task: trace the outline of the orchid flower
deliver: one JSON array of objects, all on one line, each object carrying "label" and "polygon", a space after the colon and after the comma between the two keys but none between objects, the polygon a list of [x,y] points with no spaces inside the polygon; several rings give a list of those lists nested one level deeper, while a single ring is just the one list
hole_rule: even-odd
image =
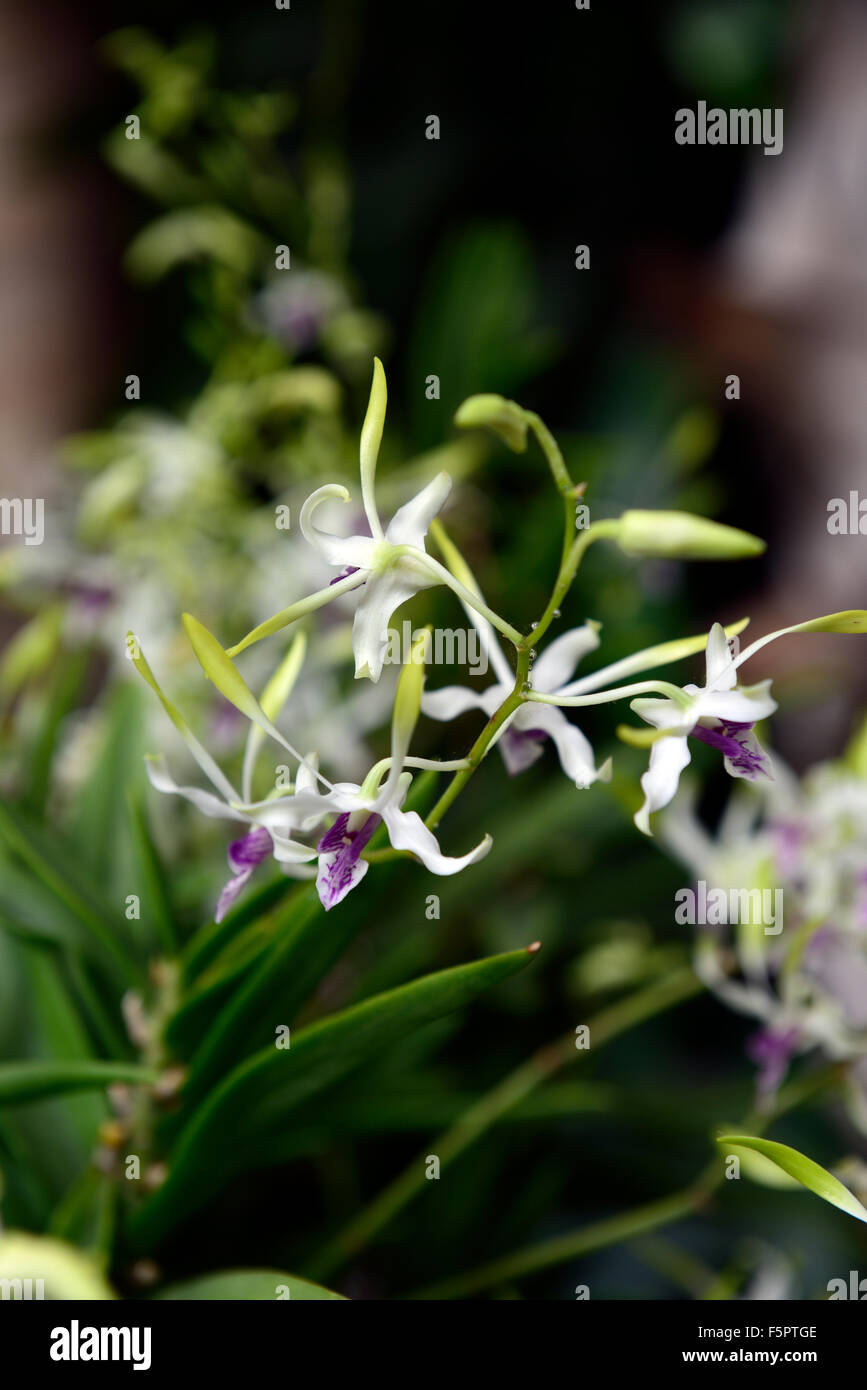
[{"label": "orchid flower", "polygon": [[736,668],[752,650],[735,659],[723,629],[717,622],[710,631],[706,652],[706,678],[704,687],[689,684],[673,698],[639,698],[631,702],[631,709],[662,734],[652,743],[648,770],[640,780],[646,799],[634,818],[637,828],[650,835],[649,814],[667,805],[675,795],[680,775],[690,761],[689,735],[721,751],[726,769],[734,777],[752,780],[769,774],[768,763],[752,731],[756,723],[772,714],[778,706],[770,694],[770,680],[752,687],[739,687]]},{"label": "orchid flower", "polygon": [[779,889],[786,906],[783,932],[771,935],[742,920],[727,930],[717,925],[700,930],[694,960],[697,977],[727,1006],[760,1022],[746,1047],[758,1068],[757,1087],[761,1098],[773,1096],[794,1057],[820,1046],[826,1056],[847,1062],[850,1109],[858,1125],[867,1132],[867,848],[867,725],[844,760],[813,767],[801,781],[776,757],[773,766],[775,782],[761,785],[761,796],[736,793],[730,798],[713,836],[696,815],[694,789],[684,786],[660,818],[661,843],[699,879],[727,892],[733,889]]},{"label": "orchid flower", "polygon": [[[505,722],[497,742],[509,775],[521,773],[541,756],[546,738],[553,740],[563,772],[580,788],[589,787],[596,779],[609,780],[611,764],[609,760],[597,770],[592,747],[586,737],[556,706],[524,703]],[[490,718],[514,688],[515,676],[489,624],[471,611],[470,616],[479,630],[487,656],[497,678],[496,682],[483,691],[461,686],[449,686],[423,695],[421,711],[436,720],[450,720],[471,709],[480,709]],[[556,695],[570,688],[567,684],[581,658],[599,647],[599,624],[589,621],[557,637],[542,653],[532,669],[533,690]]]},{"label": "orchid flower", "polygon": [[[188,726],[182,715],[162,692],[134,637],[130,636],[128,648],[135,667],[155,693],[214,790],[210,792],[194,786],[181,786],[174,780],[162,756],[146,758],[146,771],[151,784],[160,792],[181,796],[208,817],[245,823],[253,828],[229,845],[227,855],[232,875],[220,893],[214,919],[219,923],[260,864],[272,855],[287,876],[299,878],[313,877],[311,861],[316,859],[316,851],[293,836],[312,832],[319,818],[302,809],[303,803],[290,797],[280,799],[280,816],[270,818],[267,828],[254,816],[242,809],[242,802],[250,799],[254,766],[263,736],[262,727],[251,723],[246,744],[242,777],[243,795],[238,792]],[[304,656],[304,637],[298,636],[262,694],[262,709],[276,716],[292,689]],[[301,760],[292,792],[302,795],[315,786],[318,773],[315,753]]]},{"label": "orchid flower", "polygon": [[389,621],[397,608],[420,590],[444,582],[517,643],[522,635],[482,604],[424,549],[427,532],[449,494],[452,479],[443,471],[397,511],[384,529],[376,506],[375,473],[386,413],[387,395],[385,372],[379,359],[375,357],[372,386],[360,442],[360,469],[362,501],[371,535],[337,536],[314,525],[314,515],[322,503],[335,498],[347,503],[351,494],[342,484],[332,483],[316,489],[306,500],[300,514],[300,528],[307,542],[340,571],[327,587],[285,609],[252,631],[229,651],[230,656],[341,595],[363,587],[365,591],[354,615],[353,634],[356,678],[380,679],[384,662]]},{"label": "orchid flower", "polygon": [[[402,809],[413,778],[407,767],[459,770],[468,766],[464,760],[442,762],[409,757],[408,748],[420,708],[423,674],[420,659],[427,634],[422,634],[401,674],[394,705],[390,756],[375,764],[361,785],[349,782],[335,783],[325,794],[313,787],[297,788],[290,798],[293,819],[316,822],[333,813],[337,818],[317,843],[318,864],[317,889],[326,911],[337,905],[365,877],[370,864],[360,855],[381,823],[385,826],[392,848],[413,854],[432,874],[451,876],[486,856],[493,840],[487,833],[469,853],[458,857],[444,856],[433,833],[416,812]],[[283,798],[244,807],[245,812],[267,828],[281,825]]]},{"label": "orchid flower", "polygon": [[[362,784],[329,782],[309,757],[303,759],[273,724],[272,712],[281,706],[292,683],[293,648],[264,692],[261,705],[215,638],[190,615],[184,615],[184,625],[203,670],[219,691],[251,721],[254,753],[245,757],[245,801],[229,801],[229,809],[258,828],[264,828],[273,838],[275,859],[296,852],[303,864],[318,859],[317,888],[326,910],[338,904],[366,874],[369,864],[360,855],[381,822],[385,824],[392,847],[416,856],[434,874],[450,875],[483,858],[493,843],[487,834],[468,854],[456,858],[443,855],[436,839],[415,811],[402,810],[412,779],[408,767],[446,771],[465,770],[466,760],[442,762],[408,756],[408,749],[419,712],[424,678],[423,657],[429,633],[422,632],[398,681],[392,720],[391,755],[374,766]],[[249,802],[250,768],[263,733],[273,738],[301,763],[294,786],[286,796],[277,791],[263,801]],[[243,877],[268,853],[263,837],[258,835],[234,855],[236,877]],[[337,819],[314,846],[297,846],[292,833],[308,831],[332,814]],[[166,701],[140,655],[135,662],[177,724],[178,715]],[[222,793],[232,789],[216,768]],[[212,769],[212,760],[200,749]]]},{"label": "orchid flower", "polygon": [[635,699],[630,707],[658,732],[653,738],[648,770],[640,780],[646,799],[634,818],[637,828],[650,835],[649,814],[667,805],[675,795],[680,775],[691,759],[688,737],[696,738],[721,752],[727,772],[733,777],[751,780],[770,775],[769,764],[755,736],[753,727],[778,707],[770,692],[770,679],[753,686],[739,686],[737,674],[739,667],[769,642],[787,634],[812,631],[863,633],[867,615],[861,610],[849,610],[782,629],[763,636],[738,655],[731,650],[722,627],[716,623],[709,633],[706,654],[706,679],[704,687],[692,685],[672,690],[669,698]]}]

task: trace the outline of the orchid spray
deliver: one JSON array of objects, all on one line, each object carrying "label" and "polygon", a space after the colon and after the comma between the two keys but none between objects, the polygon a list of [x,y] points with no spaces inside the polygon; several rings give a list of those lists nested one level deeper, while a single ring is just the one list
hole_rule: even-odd
[{"label": "orchid spray", "polygon": [[[443,854],[434,832],[491,749],[498,747],[509,772],[516,775],[540,758],[549,739],[567,776],[580,790],[611,776],[611,759],[598,763],[586,735],[563,711],[626,700],[650,729],[621,728],[623,741],[651,749],[636,826],[649,835],[651,814],[669,803],[690,756],[688,739],[698,739],[721,751],[730,775],[754,779],[768,770],[752,729],[776,709],[769,683],[740,687],[738,668],[781,632],[761,638],[736,656],[728,644],[747,623],[713,627],[710,634],[665,641],[575,679],[575,665],[600,646],[600,624],[591,618],[539,649],[560,613],[588,547],[606,539],[630,555],[693,559],[736,559],[760,554],[764,543],[748,533],[684,512],[631,510],[576,530],[576,507],[585,485],[573,483],[554,437],[536,414],[496,395],[471,396],[455,415],[459,428],[487,427],[515,452],[524,452],[532,433],[547,462],[564,511],[560,566],[542,614],[525,631],[490,607],[466,561],[437,518],[452,489],[450,476],[440,472],[383,525],[376,497],[376,470],[386,413],[387,391],[384,369],[377,358],[360,443],[360,492],[368,533],[342,536],[320,528],[316,516],[323,503],[351,500],[343,484],[326,483],[309,496],[299,516],[302,538],[337,572],[328,584],[290,604],[226,648],[190,614],[184,626],[204,673],[250,723],[242,793],[237,792],[161,691],[132,635],[133,661],[162,702],[215,791],[178,787],[160,760],[148,768],[154,787],[192,801],[204,814],[237,821],[248,829],[228,847],[231,876],[220,897],[216,917],[224,915],[260,863],[273,857],[288,875],[315,878],[321,903],[330,910],[363,880],[372,861],[386,857],[413,857],[434,874],[454,874],[488,854],[492,841],[482,828],[477,845],[457,857]],[[379,683],[389,642],[389,623],[398,608],[419,591],[436,586],[448,587],[474,625],[496,678],[486,691],[451,686],[423,693],[430,642],[420,634],[396,688],[390,756],[375,765],[361,784],[332,779],[327,747],[301,754],[276,725],[302,669],[304,639],[296,638],[258,701],[234,661],[248,648],[312,616],[342,596],[358,593],[352,635],[355,678]],[[411,756],[410,741],[420,714],[446,721],[475,708],[487,719],[464,759],[439,761]],[[252,800],[253,764],[265,738],[275,741],[298,765],[293,782],[273,787],[264,800]],[[686,658],[706,647],[707,676],[703,688],[654,679],[624,680]],[[452,775],[426,819],[404,806],[417,769]],[[859,609],[808,621],[783,632],[862,632],[867,614]],[[381,827],[390,842],[384,848],[373,841]],[[431,539],[440,550],[441,561],[427,549]]]},{"label": "orchid spray", "polygon": [[[867,726],[863,725],[842,758],[816,765],[800,779],[775,756],[772,779],[731,798],[713,836],[695,813],[693,790],[685,787],[661,818],[660,837],[665,848],[724,901],[732,890],[750,895],[734,923],[726,911],[701,926],[695,946],[695,972],[722,1003],[759,1023],[746,1045],[756,1068],[758,1101],[764,1107],[771,1104],[795,1057],[809,1052],[839,1063],[849,1111],[856,1124],[867,1133]],[[779,907],[769,927],[762,905],[772,892]]]}]

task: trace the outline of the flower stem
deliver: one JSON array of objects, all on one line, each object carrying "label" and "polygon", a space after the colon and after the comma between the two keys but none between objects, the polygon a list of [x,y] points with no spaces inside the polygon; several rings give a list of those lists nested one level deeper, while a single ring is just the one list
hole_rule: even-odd
[{"label": "flower stem", "polygon": [[[604,1247],[622,1242],[698,1212],[724,1179],[725,1169],[719,1158],[713,1158],[691,1185],[682,1191],[583,1228],[520,1250],[465,1273],[407,1295],[413,1299],[436,1300],[462,1297],[524,1277]],[[782,1114],[811,1097],[839,1075],[839,1067],[833,1065],[784,1088],[772,1113],[761,1116],[752,1112],[744,1122],[744,1128],[758,1134]]]}]

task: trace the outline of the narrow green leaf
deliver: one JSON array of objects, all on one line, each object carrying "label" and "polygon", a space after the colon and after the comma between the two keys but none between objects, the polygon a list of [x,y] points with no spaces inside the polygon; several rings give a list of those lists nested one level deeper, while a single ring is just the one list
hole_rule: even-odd
[{"label": "narrow green leaf", "polygon": [[105,897],[122,905],[125,893],[137,890],[129,886],[130,868],[130,841],[126,811],[127,796],[131,787],[142,782],[142,764],[146,750],[144,738],[145,722],[143,718],[145,695],[139,684],[128,681],[113,690],[108,699],[99,749],[76,800],[75,811],[69,834],[81,869],[100,883]]},{"label": "narrow green leaf", "polygon": [[850,1191],[834,1176],[818,1164],[795,1149],[780,1143],[748,1135],[723,1135],[717,1137],[717,1144],[724,1153],[736,1153],[739,1148],[754,1152],[769,1160],[787,1175],[822,1199],[861,1221],[867,1221],[867,1210]]},{"label": "narrow green leaf", "polygon": [[72,1092],[99,1089],[116,1082],[147,1085],[156,1082],[158,1073],[150,1069],[132,1064],[94,1060],[49,1060],[0,1063],[0,1106],[47,1099]]},{"label": "narrow green leaf", "polygon": [[283,1299],[294,1301],[344,1301],[343,1296],[319,1285],[279,1271],[239,1269],[219,1272],[171,1285],[153,1295],[155,1299],[163,1300],[212,1301],[271,1301]]},{"label": "narrow green leaf", "polygon": [[[236,1159],[238,1127],[266,1126],[285,1122],[294,1110],[417,1029],[468,1004],[479,995],[529,965],[535,946],[441,971],[361,1003],[300,1031],[285,1051],[272,1043],[235,1068],[207,1097],[182,1132],[174,1151],[167,1181],[134,1217],[133,1239],[141,1243],[158,1242],[175,1223],[187,1217],[227,1180]],[[268,1162],[268,1151],[263,1146],[262,1163]],[[285,1017],[274,1017],[272,1024],[284,1023]]]},{"label": "narrow green leaf", "polygon": [[[275,982],[281,978],[285,960],[302,952],[312,922],[322,931],[324,914],[314,884],[304,886],[292,900],[282,917],[280,934],[238,991],[231,996],[191,1063],[189,1076],[184,1091],[185,1104],[196,1100],[243,1050],[243,1042],[253,1023],[262,1016],[263,1006],[272,993]],[[284,995],[279,1005],[284,1012],[290,1002]]]},{"label": "narrow green leaf", "polygon": [[134,857],[135,888],[140,898],[144,918],[153,928],[163,951],[172,956],[176,953],[177,944],[168,877],[152,836],[141,793],[130,788],[127,798],[128,817],[131,825]]},{"label": "narrow green leaf", "polygon": [[[120,938],[120,927],[102,907],[93,903],[92,893],[80,882],[80,876],[71,864],[65,863],[60,847],[49,847],[39,829],[29,823],[19,814],[0,804],[0,837],[10,849],[93,936],[121,968],[129,980],[139,981],[143,971]],[[119,923],[125,920],[119,912]]]}]

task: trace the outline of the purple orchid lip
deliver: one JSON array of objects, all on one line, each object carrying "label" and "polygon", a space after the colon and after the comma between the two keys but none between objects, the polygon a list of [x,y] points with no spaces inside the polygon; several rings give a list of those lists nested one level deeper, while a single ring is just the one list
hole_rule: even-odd
[{"label": "purple orchid lip", "polygon": [[221,891],[215,912],[215,922],[221,922],[258,865],[271,854],[273,846],[272,838],[267,829],[258,826],[244,836],[230,843],[227,853],[228,863],[234,875],[225,885]]},{"label": "purple orchid lip", "polygon": [[349,577],[353,574],[359,572],[360,567],[354,566],[346,566],[342,571],[329,581],[329,588],[344,579]]},{"label": "purple orchid lip", "polygon": [[750,1057],[760,1068],[758,1083],[759,1090],[764,1096],[776,1092],[788,1068],[789,1063],[799,1043],[800,1033],[797,1027],[793,1026],[781,1031],[766,1028],[751,1036],[747,1043],[747,1052]]},{"label": "purple orchid lip", "polygon": [[372,812],[358,830],[349,830],[350,812],[341,814],[318,843],[317,850],[320,855],[331,856],[320,882],[320,897],[326,910],[340,901],[354,884],[359,860],[362,851],[381,822],[381,816]]},{"label": "purple orchid lip", "polygon": [[691,731],[692,736],[721,752],[744,776],[752,780],[761,775],[768,776],[765,756],[756,748],[750,747],[747,738],[755,724],[731,721],[719,721],[717,727],[711,728],[697,723]]},{"label": "purple orchid lip", "polygon": [[520,729],[508,728],[500,738],[499,745],[502,757],[508,774],[513,777],[524,771],[535,763],[543,751],[542,744],[549,734],[544,729]]},{"label": "purple orchid lip", "polygon": [[230,843],[227,854],[229,865],[237,873],[254,868],[271,853],[272,845],[271,835],[265,827],[257,827],[244,836]]}]

